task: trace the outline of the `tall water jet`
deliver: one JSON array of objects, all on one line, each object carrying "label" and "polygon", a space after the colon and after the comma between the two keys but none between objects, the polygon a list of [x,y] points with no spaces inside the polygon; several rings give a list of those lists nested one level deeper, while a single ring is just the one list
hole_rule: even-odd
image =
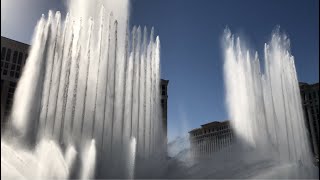
[{"label": "tall water jet", "polygon": [[88,145],[88,146],[82,156],[82,166],[81,175],[81,179],[85,180],[86,179],[92,179],[94,176],[94,171],[96,159],[96,151],[95,140],[91,140],[91,141]]},{"label": "tall water jet", "polygon": [[36,152],[38,161],[38,165],[39,167],[36,172],[37,173],[39,178],[64,178],[64,179],[68,178],[69,174],[69,170],[62,153],[58,145],[51,140],[42,140],[37,147]]},{"label": "tall water jet", "polygon": [[68,146],[66,150],[65,157],[66,163],[68,167],[68,169],[71,169],[73,165],[74,161],[76,157],[77,152],[76,151],[74,147],[75,146],[69,145],[71,146]]},{"label": "tall water jet", "polygon": [[[148,28],[134,27],[131,34],[128,25],[128,1],[97,1],[88,3],[87,1],[70,1],[69,7],[70,11],[63,22],[60,13],[49,11],[47,19],[43,14],[37,25],[31,50],[16,90],[11,117],[14,129],[22,145],[30,145],[31,149],[45,138],[53,141],[55,145],[50,145],[60,152],[64,152],[66,161],[63,165],[67,175],[71,171],[77,173],[81,167],[76,167],[82,159],[76,152],[82,153],[87,141],[95,140],[94,149],[89,152],[91,158],[94,150],[95,161],[87,165],[84,172],[71,177],[89,177],[93,173],[92,178],[121,177],[125,176],[128,152],[132,143],[131,136],[135,137],[136,147],[135,156],[145,159],[149,158],[152,153],[156,157],[163,149],[164,136],[162,132],[162,124],[160,100],[160,44],[159,37],[154,38],[154,30],[152,29],[148,39]],[[154,147],[161,142],[161,148]],[[51,174],[44,170],[43,174]],[[78,3],[82,7],[77,9]],[[101,11],[96,11],[97,7]]]},{"label": "tall water jet", "polygon": [[127,164],[128,165],[127,169],[128,175],[128,179],[134,179],[135,175],[134,177],[135,167],[136,151],[136,138],[132,137],[130,143],[129,157]]},{"label": "tall water jet", "polygon": [[263,70],[261,67],[257,52],[253,54],[244,46],[239,37],[235,38],[231,33],[229,29],[225,30],[223,38],[224,48],[224,72],[226,91],[226,99],[229,116],[236,133],[239,138],[253,148],[265,153],[262,154],[271,156],[280,163],[296,163],[301,162],[306,166],[312,166],[306,130],[301,103],[297,75],[294,62],[294,58],[290,53],[290,42],[286,35],[281,33],[278,27],[272,34],[271,41],[265,45]]}]

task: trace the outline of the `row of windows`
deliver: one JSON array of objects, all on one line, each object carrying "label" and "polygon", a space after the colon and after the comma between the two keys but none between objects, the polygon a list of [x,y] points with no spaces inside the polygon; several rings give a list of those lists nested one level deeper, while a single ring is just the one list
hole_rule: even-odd
[{"label": "row of windows", "polygon": [[197,136],[213,132],[221,131],[222,130],[229,129],[229,126],[222,126],[217,128],[205,129],[202,134],[202,132],[201,132],[193,134],[193,136]]},{"label": "row of windows", "polygon": [[163,99],[161,99],[161,107],[164,109],[166,105],[166,101]]},{"label": "row of windows", "polygon": [[194,138],[196,141],[202,141],[206,139],[204,138],[217,138],[219,139],[225,137],[230,137],[228,136],[232,137],[233,136],[231,130],[225,130],[227,131],[223,131],[212,134],[208,134],[203,136]]},{"label": "row of windows", "polygon": [[302,93],[301,95],[304,101],[309,100],[316,100],[317,98],[317,94],[320,92],[318,91],[310,91],[312,92]]},{"label": "row of windows", "polygon": [[225,138],[221,138],[215,139],[205,140],[193,141],[192,144],[195,145],[193,144],[197,144],[201,145],[199,144],[213,143],[218,142],[218,143],[226,141],[231,141],[233,140],[232,136],[225,136]]},{"label": "row of windows", "polygon": [[1,68],[0,73],[5,76],[8,75],[11,77],[19,78],[20,76],[22,67],[21,67],[25,62],[26,59],[28,55],[26,53],[24,60],[23,58],[23,54],[22,52],[14,51],[13,54],[12,61],[10,61],[11,59],[12,50],[10,48],[2,47],[1,54]]},{"label": "row of windows", "polygon": [[10,74],[8,73],[10,72],[6,69],[5,68],[2,72],[2,67],[0,70],[0,74],[3,73],[3,75],[8,75],[9,74],[11,78],[12,77],[19,78],[20,76],[20,72],[16,71],[12,71],[11,69]]},{"label": "row of windows", "polygon": [[234,143],[231,140],[229,141],[221,143],[223,144],[216,145],[212,144],[200,145],[195,146],[197,147],[192,147],[191,150],[192,155],[198,155],[213,154],[213,153],[221,150],[232,145]]},{"label": "row of windows", "polygon": [[223,129],[227,129],[230,127],[226,126],[222,126],[218,128],[216,128],[205,130],[204,131],[205,135],[207,133],[218,131],[225,130]]},{"label": "row of windows", "polygon": [[161,93],[162,95],[166,95],[166,85],[161,85]]},{"label": "row of windows", "polygon": [[[319,106],[313,106],[315,107],[310,107],[310,112],[312,119],[318,119],[319,115]],[[304,107],[304,112],[307,120],[309,121],[310,118],[308,112],[308,108],[306,107]]]},{"label": "row of windows", "polygon": [[[14,51],[13,53],[12,62],[13,64],[17,64],[21,65],[25,63],[25,61],[28,56],[28,54],[25,54],[24,60],[23,58],[23,54],[22,52]],[[6,47],[2,47],[1,54],[1,61],[3,61],[10,62],[12,53],[12,51],[9,47],[8,50]]]},{"label": "row of windows", "polygon": [[219,139],[215,139],[218,141],[216,141],[213,139],[212,139],[208,141],[203,140],[197,141],[195,141],[191,144],[195,145],[199,145],[208,144],[213,143],[211,144],[217,143],[221,143],[226,141],[228,142],[230,141],[231,143],[232,139],[233,141],[232,136],[225,136],[229,138],[227,138],[221,139],[223,138]]}]

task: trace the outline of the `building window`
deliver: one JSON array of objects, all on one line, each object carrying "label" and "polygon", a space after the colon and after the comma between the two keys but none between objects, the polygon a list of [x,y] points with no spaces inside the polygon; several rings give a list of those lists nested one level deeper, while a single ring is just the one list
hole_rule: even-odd
[{"label": "building window", "polygon": [[12,99],[13,98],[13,94],[12,93],[8,93],[8,98]]},{"label": "building window", "polygon": [[14,82],[10,82],[10,87],[14,87],[15,88],[16,87],[16,83]]},{"label": "building window", "polygon": [[19,78],[19,72],[16,72],[15,74],[15,78]]},{"label": "building window", "polygon": [[163,92],[162,90],[162,95],[166,95],[164,90]]},{"label": "building window", "polygon": [[22,52],[19,52],[18,63],[20,66],[22,62]]},{"label": "building window", "polygon": [[21,66],[17,65],[17,69],[15,70],[20,71],[20,67]]},{"label": "building window", "polygon": [[10,71],[10,77],[14,77],[14,71]]},{"label": "building window", "polygon": [[11,70],[15,70],[15,65],[13,63],[11,66]]},{"label": "building window", "polygon": [[14,93],[14,88],[10,87],[8,91],[10,93]]},{"label": "building window", "polygon": [[8,68],[8,65],[10,64],[6,63],[5,64],[5,68]]},{"label": "building window", "polygon": [[28,57],[28,54],[25,54],[24,64],[25,64]]},{"label": "building window", "polygon": [[1,60],[4,60],[6,52],[6,48],[4,47],[2,47],[1,54]]},{"label": "building window", "polygon": [[12,62],[15,63],[16,63],[17,57],[18,56],[18,52],[16,51],[15,50],[13,54],[13,58]]},{"label": "building window", "polygon": [[11,49],[8,49],[7,52],[6,57],[6,61],[10,61],[11,55]]},{"label": "building window", "polygon": [[8,70],[4,69],[3,74],[6,75],[7,75],[7,71]]}]

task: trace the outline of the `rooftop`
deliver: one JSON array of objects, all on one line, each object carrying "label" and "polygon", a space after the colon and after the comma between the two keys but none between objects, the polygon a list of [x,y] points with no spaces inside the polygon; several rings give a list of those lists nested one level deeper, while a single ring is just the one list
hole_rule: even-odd
[{"label": "rooftop", "polygon": [[303,82],[299,82],[299,86],[319,86],[319,82],[310,84],[308,83]]},{"label": "rooftop", "polygon": [[193,129],[190,131],[188,132],[191,133],[205,128],[212,127],[218,127],[224,125],[229,124],[229,120],[224,120],[226,121],[215,121],[211,122],[201,125],[201,128],[197,128]]},{"label": "rooftop", "polygon": [[11,41],[13,41],[17,43],[22,44],[26,46],[30,46],[30,45],[19,41],[15,40],[2,36],[1,35],[1,39],[5,39]]}]

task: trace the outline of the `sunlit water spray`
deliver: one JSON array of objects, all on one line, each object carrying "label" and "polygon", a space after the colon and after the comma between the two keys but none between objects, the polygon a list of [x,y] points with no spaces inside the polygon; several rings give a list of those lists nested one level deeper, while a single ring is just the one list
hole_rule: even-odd
[{"label": "sunlit water spray", "polygon": [[[263,64],[261,63],[257,52],[251,52],[246,48],[245,43],[238,37],[233,36],[229,29],[225,29],[222,39],[224,58],[224,76],[226,95],[226,104],[230,121],[232,125],[233,136],[231,146],[225,148],[223,136],[226,131],[220,131],[218,135],[214,135],[212,140],[211,134],[200,137],[200,141],[192,142],[197,144],[196,155],[189,149],[184,149],[174,158],[186,162],[181,166],[173,170],[173,176],[176,178],[184,178],[245,179],[294,179],[319,178],[318,168],[312,163],[310,148],[302,108],[298,80],[293,57],[290,51],[290,42],[288,38],[285,34],[281,33],[279,28],[276,28],[272,34],[270,42],[265,43]],[[214,147],[218,146],[210,156],[206,156],[208,151],[208,143],[213,143]],[[175,145],[179,145],[179,138]],[[169,145],[174,147],[174,143]]]},{"label": "sunlit water spray", "polygon": [[235,37],[231,33],[229,29],[226,29],[223,37],[224,49],[224,73],[226,89],[226,99],[228,111],[233,127],[237,136],[243,141],[266,157],[270,157],[282,164],[302,164],[305,166],[312,166],[311,156],[303,113],[296,70],[293,57],[290,52],[290,42],[286,35],[280,33],[280,29],[276,28],[272,35],[270,43],[265,44],[264,53],[264,63],[262,67],[257,52],[253,53],[246,49],[239,37]]},{"label": "sunlit water spray", "polygon": [[2,170],[1,176],[6,179],[10,179],[14,177],[19,176],[23,177],[23,179],[32,179],[55,178],[64,179],[68,178],[69,174],[69,170],[67,166],[66,162],[61,151],[57,144],[50,140],[43,139],[36,148],[34,152],[20,148],[19,146],[8,146],[6,142],[1,142],[1,169]]},{"label": "sunlit water spray", "polygon": [[66,151],[65,156],[66,163],[69,169],[73,168],[72,167],[77,154],[76,150],[75,150],[74,146],[70,145],[71,146],[67,147]]},{"label": "sunlit water spray", "polygon": [[135,162],[136,156],[136,138],[132,137],[130,143],[129,159],[128,164],[128,179],[134,179]]},{"label": "sunlit water spray", "polygon": [[82,159],[82,167],[81,174],[82,172],[81,179],[83,180],[90,179],[94,178],[94,173],[96,158],[96,151],[95,140],[92,140],[87,148],[86,152],[83,154]]},{"label": "sunlit water spray", "polygon": [[[70,12],[63,21],[60,12],[49,11],[47,18],[43,15],[36,26],[31,48],[25,67],[15,93],[12,111],[10,117],[16,138],[20,144],[26,147],[45,147],[50,146],[57,156],[47,161],[43,170],[39,170],[41,177],[52,177],[46,167],[53,163],[55,169],[63,174],[57,176],[69,178],[105,178],[112,173],[113,178],[120,178],[126,175],[127,165],[129,159],[125,158],[132,142],[131,137],[135,137],[136,147],[135,155],[145,160],[155,155],[160,151],[164,152],[164,141],[161,112],[160,93],[160,37],[155,37],[153,28],[134,26],[131,31],[128,25],[129,4],[127,0],[122,1],[71,1],[69,6]],[[69,171],[82,160],[86,160],[85,165],[81,170],[77,169],[73,170],[79,174],[69,177]],[[89,150],[82,150],[86,143],[92,140]],[[1,163],[1,168],[15,165],[7,163]],[[57,160],[62,163],[60,168],[54,165]],[[43,139],[47,139],[45,146],[40,143]],[[85,152],[89,157],[83,157]],[[45,159],[41,154],[40,160]],[[40,152],[47,152],[46,148]],[[19,167],[18,171],[22,171]]]},{"label": "sunlit water spray", "polygon": [[[41,179],[54,178],[65,179],[70,178],[70,170],[79,163],[83,166],[74,170],[76,178],[106,178],[116,166],[116,172],[112,172],[115,178],[124,177],[135,178],[139,172],[151,177],[160,169],[166,169],[167,162],[160,158],[153,161],[144,161],[151,157],[165,157],[163,148],[164,138],[162,123],[160,101],[160,42],[159,37],[154,38],[154,30],[138,27],[128,28],[128,1],[89,1],[81,0],[70,3],[70,12],[63,21],[60,13],[49,12],[47,19],[44,15],[37,24],[29,56],[16,90],[12,112],[10,116],[19,145],[1,140],[1,177],[8,178]],[[281,169],[292,168],[298,162],[302,162],[303,166],[309,166],[311,163],[304,124],[294,60],[290,53],[288,39],[276,31],[273,35],[270,43],[265,45],[265,60],[264,71],[260,71],[260,63],[257,55],[252,55],[244,48],[239,39],[235,40],[228,29],[224,36],[224,44],[225,62],[224,66],[228,111],[237,134],[246,144],[257,150],[253,153],[238,153],[239,148],[235,147],[228,164],[221,158],[217,158],[204,168],[193,167],[184,172],[180,166],[170,167],[183,175],[187,174],[194,178],[215,176],[226,177],[246,177],[249,172],[252,178],[258,172],[257,168],[265,169],[265,164],[273,166],[275,159],[277,164],[282,164]],[[141,162],[148,162],[143,166],[139,167],[137,159]],[[24,145],[31,145],[35,150],[26,149]],[[221,157],[229,157],[224,152],[220,152]],[[161,166],[151,166],[160,162]],[[168,173],[162,177],[171,177]]]}]

